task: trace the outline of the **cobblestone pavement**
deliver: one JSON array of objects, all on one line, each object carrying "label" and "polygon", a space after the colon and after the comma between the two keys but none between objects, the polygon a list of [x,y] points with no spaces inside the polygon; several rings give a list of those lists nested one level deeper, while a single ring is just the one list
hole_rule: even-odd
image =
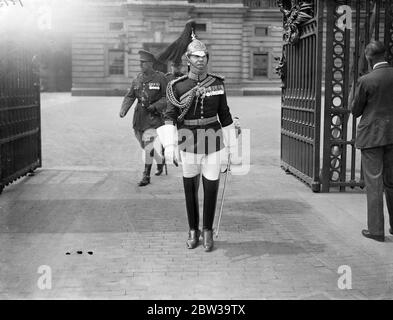
[{"label": "cobblestone pavement", "polygon": [[[271,299],[391,299],[393,295],[393,236],[387,236],[384,244],[363,238],[360,233],[366,222],[366,199],[362,190],[351,190],[345,193],[312,193],[307,186],[282,170],[279,165],[280,97],[229,97],[232,114],[240,116],[242,127],[251,129],[251,166],[248,175],[230,175],[219,237],[213,252],[205,253],[201,246],[193,250],[186,250],[187,225],[180,169],[170,166],[168,176],[152,177],[152,184],[144,188],[135,187],[142,170],[139,149],[130,129],[131,114],[124,119],[117,118],[121,97],[71,97],[67,94],[45,94],[42,98],[43,167],[33,176],[28,176],[5,188],[0,198],[0,299]],[[51,267],[52,289],[42,291],[37,284],[41,275],[37,269],[42,265]],[[351,267],[353,289],[339,290],[340,277],[339,266]]]}]

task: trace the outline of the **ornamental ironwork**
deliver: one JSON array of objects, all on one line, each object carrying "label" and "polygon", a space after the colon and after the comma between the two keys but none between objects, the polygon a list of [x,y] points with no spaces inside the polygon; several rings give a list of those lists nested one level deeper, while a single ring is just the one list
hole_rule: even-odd
[{"label": "ornamental ironwork", "polygon": [[282,0],[277,0],[277,4],[284,16],[284,21],[283,26],[284,28],[283,39],[286,43],[295,44],[299,41],[300,33],[299,26],[308,21],[314,17],[314,13],[313,4],[309,2],[300,2],[296,5],[295,0],[288,1]]}]

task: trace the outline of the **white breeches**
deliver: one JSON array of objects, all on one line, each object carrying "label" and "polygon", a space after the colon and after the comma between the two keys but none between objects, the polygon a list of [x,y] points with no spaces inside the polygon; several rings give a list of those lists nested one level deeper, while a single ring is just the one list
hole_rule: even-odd
[{"label": "white breeches", "polygon": [[206,155],[180,151],[183,173],[183,177],[190,178],[195,176],[201,173],[206,179],[211,180],[215,180],[219,179],[221,164],[226,157],[226,151],[224,147],[222,150]]}]

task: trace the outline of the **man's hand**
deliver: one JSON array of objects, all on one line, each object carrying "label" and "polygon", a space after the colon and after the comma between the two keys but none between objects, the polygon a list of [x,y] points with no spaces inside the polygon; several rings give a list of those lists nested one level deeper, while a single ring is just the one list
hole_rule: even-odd
[{"label": "man's hand", "polygon": [[120,118],[121,118],[125,117],[128,112],[131,108],[136,106],[138,102],[138,100],[136,97],[132,104],[131,103],[132,99],[128,97],[125,97],[122,104],[119,114]]},{"label": "man's hand", "polygon": [[227,153],[231,155],[231,164],[241,164],[242,160],[238,155],[239,150],[238,149],[238,139],[236,135],[236,131],[237,129],[234,124],[230,125],[222,128],[222,130],[224,142],[225,148],[226,146]]},{"label": "man's hand", "polygon": [[166,163],[172,163],[176,166],[178,166],[178,160],[177,160],[175,147],[174,145],[170,145],[166,147],[165,146],[164,155]]},{"label": "man's hand", "polygon": [[119,114],[120,118],[123,118],[126,114],[127,113],[123,110],[121,110]]},{"label": "man's hand", "polygon": [[156,111],[156,109],[154,105],[149,105],[146,109],[147,111],[151,113],[155,113]]}]

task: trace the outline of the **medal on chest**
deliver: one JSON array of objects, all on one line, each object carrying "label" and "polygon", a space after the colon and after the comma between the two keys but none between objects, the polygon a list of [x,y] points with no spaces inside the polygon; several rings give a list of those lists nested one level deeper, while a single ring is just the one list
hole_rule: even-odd
[{"label": "medal on chest", "polygon": [[211,96],[220,95],[224,94],[224,86],[222,85],[215,85],[217,86],[212,86],[208,87],[206,91],[206,95],[207,97]]},{"label": "medal on chest", "polygon": [[158,90],[160,89],[160,85],[159,83],[155,83],[151,82],[149,84],[149,90]]}]

